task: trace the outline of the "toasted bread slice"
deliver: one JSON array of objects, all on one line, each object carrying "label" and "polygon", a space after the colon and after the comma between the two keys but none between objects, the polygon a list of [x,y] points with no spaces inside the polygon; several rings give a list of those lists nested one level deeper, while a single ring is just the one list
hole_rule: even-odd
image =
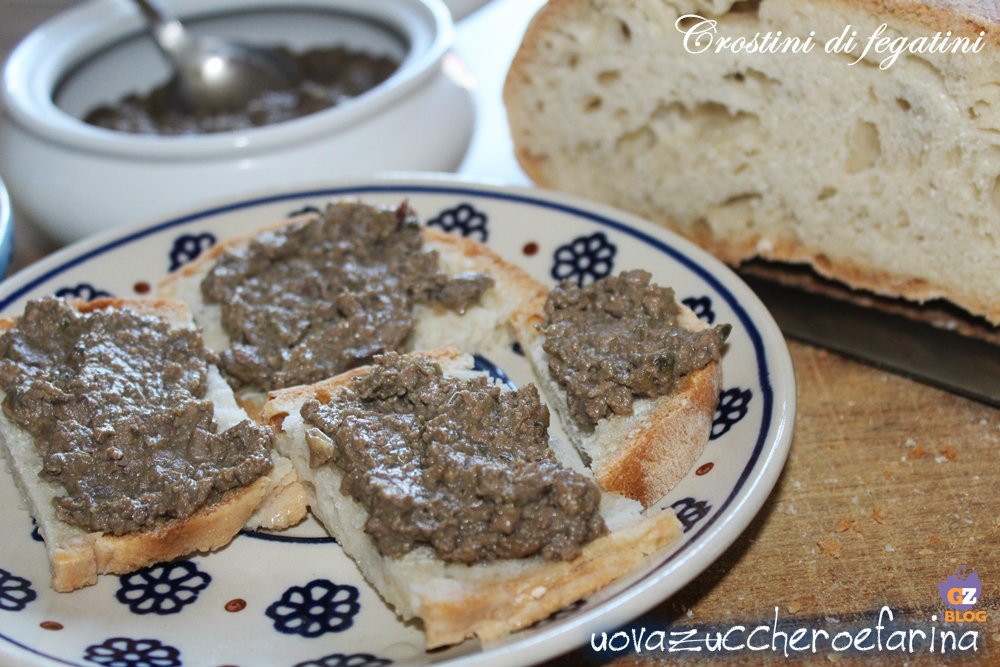
[{"label": "toasted bread slice", "polygon": [[[539,386],[548,404],[558,415],[568,438],[579,451],[587,457],[598,482],[604,488],[637,500],[647,507],[663,496],[685,476],[700,456],[708,440],[721,386],[721,365],[716,361],[684,377],[678,389],[668,395],[654,399],[635,398],[632,415],[615,415],[601,420],[591,434],[581,431],[569,414],[566,393],[552,378],[549,372],[547,355],[542,347],[544,338],[537,328],[544,320],[545,297],[534,298],[513,316],[512,321],[516,336],[532,366]],[[681,324],[690,330],[700,330],[708,327],[689,309],[682,304]]]},{"label": "toasted bread slice", "polygon": [[[277,448],[291,459],[308,490],[312,511],[360,567],[366,578],[403,619],[421,618],[428,649],[455,643],[474,636],[487,641],[525,627],[590,594],[632,571],[643,559],[680,536],[679,522],[669,510],[653,510],[643,513],[639,504],[612,493],[603,493],[600,509],[610,532],[586,545],[576,560],[548,562],[540,557],[494,561],[469,565],[442,562],[429,547],[422,547],[396,559],[383,556],[364,529],[368,512],[351,497],[340,492],[343,472],[334,464],[310,468],[310,455],[300,410],[303,403],[312,398],[325,402],[333,401],[352,379],[368,369],[360,368],[316,384],[272,392],[261,416],[275,428]],[[451,347],[422,354],[438,362],[447,375],[462,377],[475,376],[472,359]],[[577,470],[586,470],[572,447],[554,447],[560,461]]]},{"label": "toasted bread slice", "polygon": [[[64,493],[60,484],[39,478],[42,462],[31,435],[0,412],[0,437],[9,467],[45,542],[50,560],[53,590],[65,592],[96,583],[98,574],[121,574],[194,552],[215,550],[227,544],[244,526],[275,528],[287,527],[304,518],[306,508],[304,491],[297,482],[290,461],[272,453],[273,469],[247,486],[226,492],[221,500],[185,518],[166,521],[154,529],[117,536],[88,531],[62,521],[56,517],[53,500]],[[182,302],[160,299],[138,300],[100,299],[89,303],[72,302],[79,312],[108,308],[124,308],[162,318],[175,327],[192,327],[190,313]],[[224,430],[248,417],[236,403],[231,390],[216,368],[210,365],[208,376],[208,398],[214,403],[216,424]],[[0,333],[14,326],[15,320],[0,319]]]},{"label": "toasted bread slice", "polygon": [[[467,351],[490,346],[510,338],[509,319],[520,307],[546,293],[546,289],[520,268],[506,261],[482,243],[423,226],[425,247],[439,252],[441,271],[449,276],[471,271],[487,273],[495,279],[495,285],[484,293],[479,303],[460,314],[443,308],[417,304],[414,313],[414,329],[408,340],[407,349],[412,350],[430,349],[452,343]],[[228,250],[246,245],[255,236],[311,217],[317,214],[303,214],[274,225],[263,228],[250,235],[234,238],[214,246],[200,257],[171,274],[159,285],[158,295],[187,302],[197,324],[202,327],[206,346],[215,352],[230,348],[231,342],[222,324],[221,306],[204,302],[200,287],[202,281],[222,254]],[[267,397],[264,388],[246,388],[238,392],[238,400],[252,415],[257,414]]]}]

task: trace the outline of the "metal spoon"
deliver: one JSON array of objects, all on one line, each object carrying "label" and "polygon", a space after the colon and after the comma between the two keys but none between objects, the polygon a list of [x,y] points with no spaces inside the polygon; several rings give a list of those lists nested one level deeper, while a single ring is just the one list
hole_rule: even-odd
[{"label": "metal spoon", "polygon": [[294,61],[269,50],[231,42],[215,37],[191,35],[176,18],[162,8],[156,0],[134,0],[141,10],[155,41],[175,70],[169,85],[179,105],[196,115],[231,112],[246,108],[247,102],[267,90],[282,90],[293,87],[300,77]]}]

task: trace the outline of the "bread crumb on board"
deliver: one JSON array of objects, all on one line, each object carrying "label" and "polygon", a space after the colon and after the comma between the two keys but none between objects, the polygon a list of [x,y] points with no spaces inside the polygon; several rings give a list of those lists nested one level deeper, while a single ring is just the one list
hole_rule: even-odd
[{"label": "bread crumb on board", "polygon": [[881,508],[877,507],[872,511],[872,516],[875,522],[881,525],[885,523],[886,516],[885,512]]},{"label": "bread crumb on board", "polygon": [[939,448],[938,453],[945,458],[950,461],[954,461],[957,457],[957,453],[949,444],[945,443]]},{"label": "bread crumb on board", "polygon": [[824,538],[817,541],[817,544],[825,555],[835,558],[840,558],[842,552],[841,545],[837,540],[826,538]]},{"label": "bread crumb on board", "polygon": [[839,519],[835,527],[835,531],[839,533],[845,532],[851,528],[854,523],[853,517],[849,516],[846,516]]}]

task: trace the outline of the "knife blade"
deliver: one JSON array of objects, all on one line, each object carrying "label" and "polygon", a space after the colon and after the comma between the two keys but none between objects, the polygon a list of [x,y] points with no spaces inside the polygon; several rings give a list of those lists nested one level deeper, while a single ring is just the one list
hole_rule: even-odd
[{"label": "knife blade", "polygon": [[1000,408],[1000,347],[900,315],[863,307],[850,302],[794,288],[742,272],[741,276],[770,311],[781,330],[790,337],[826,348],[885,370],[897,372],[908,377]]}]

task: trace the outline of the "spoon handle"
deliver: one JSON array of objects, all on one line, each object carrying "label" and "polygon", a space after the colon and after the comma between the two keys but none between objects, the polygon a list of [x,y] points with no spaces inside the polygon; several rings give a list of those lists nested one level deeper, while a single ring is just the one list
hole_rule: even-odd
[{"label": "spoon handle", "polygon": [[180,52],[186,44],[188,38],[183,26],[178,20],[167,11],[155,0],[132,0],[139,8],[152,32],[154,39],[164,54],[176,62]]}]

